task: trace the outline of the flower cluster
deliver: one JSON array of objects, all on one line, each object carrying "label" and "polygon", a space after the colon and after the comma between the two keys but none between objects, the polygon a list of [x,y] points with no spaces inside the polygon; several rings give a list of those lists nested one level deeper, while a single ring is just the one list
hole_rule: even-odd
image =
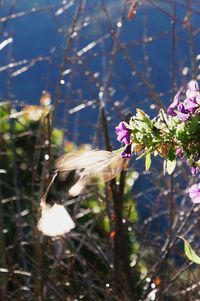
[{"label": "flower cluster", "polygon": [[192,80],[188,85],[188,88],[186,92],[186,98],[182,101],[181,102],[180,96],[181,92],[180,91],[175,95],[174,100],[167,110],[168,114],[172,116],[177,116],[180,120],[184,122],[193,115],[198,108],[199,108],[200,102],[200,96],[198,84],[196,81]]},{"label": "flower cluster", "polygon": [[[173,101],[167,110],[167,112],[161,109],[156,117],[151,120],[148,115],[140,109],[136,109],[136,115],[132,117],[128,123],[122,121],[116,128],[117,140],[125,144],[125,146],[121,154],[123,158],[131,158],[134,153],[138,158],[145,157],[146,159],[145,165],[147,171],[150,167],[151,163],[151,155],[159,155],[165,159],[165,170],[170,174],[172,173],[176,165],[176,158],[182,159],[185,158],[189,166],[190,166],[192,175],[195,176],[198,174],[200,165],[200,93],[198,84],[195,80],[189,81],[185,96],[181,90],[175,96]],[[195,193],[191,189],[190,196],[194,202],[200,202],[200,194],[199,190]]]}]

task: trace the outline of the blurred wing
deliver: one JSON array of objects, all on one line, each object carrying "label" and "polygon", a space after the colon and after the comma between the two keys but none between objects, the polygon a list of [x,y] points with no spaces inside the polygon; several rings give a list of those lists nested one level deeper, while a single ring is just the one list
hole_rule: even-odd
[{"label": "blurred wing", "polygon": [[70,154],[64,155],[57,159],[55,163],[55,166],[60,172],[78,169],[89,168],[95,168],[96,164],[105,163],[105,161],[109,159],[112,155],[113,156],[112,152],[106,151],[93,150],[91,151],[83,152],[77,151]]},{"label": "blurred wing", "polygon": [[113,152],[97,150],[87,152],[83,152],[77,151],[70,154],[64,155],[57,159],[55,164],[58,174],[58,178],[68,172],[72,170],[76,170],[79,177],[75,184],[70,188],[69,193],[70,196],[74,197],[82,193],[88,183],[89,184],[92,180],[92,183],[98,182],[99,179],[101,179],[105,182],[109,181],[114,178],[117,174],[121,172],[121,170],[127,167],[129,160],[122,158],[120,152]]},{"label": "blurred wing", "polygon": [[127,168],[129,160],[130,159],[125,159],[121,157],[121,154],[117,153],[114,154],[114,157],[113,155],[101,166],[99,166],[99,171],[95,168],[96,169],[91,172],[94,174],[96,173],[96,177],[97,176],[103,179],[104,182],[107,182],[116,177],[123,169]]},{"label": "blurred wing", "polygon": [[89,181],[89,177],[85,176],[81,177],[70,189],[69,192],[69,196],[74,197],[75,197],[82,193],[84,190]]}]

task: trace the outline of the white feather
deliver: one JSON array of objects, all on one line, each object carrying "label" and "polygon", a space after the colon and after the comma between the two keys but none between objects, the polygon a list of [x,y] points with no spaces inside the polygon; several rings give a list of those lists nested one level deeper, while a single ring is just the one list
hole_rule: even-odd
[{"label": "white feather", "polygon": [[38,230],[42,232],[45,235],[53,237],[56,236],[61,236],[71,231],[75,226],[75,225],[72,219],[63,205],[54,204],[53,206],[48,206],[50,205],[43,206],[42,212],[41,213],[41,217],[38,223]]}]

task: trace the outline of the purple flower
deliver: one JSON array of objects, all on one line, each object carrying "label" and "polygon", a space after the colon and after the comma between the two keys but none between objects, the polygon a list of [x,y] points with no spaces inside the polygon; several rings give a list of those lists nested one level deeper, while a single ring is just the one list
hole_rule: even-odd
[{"label": "purple flower", "polygon": [[181,101],[180,100],[180,92],[179,92],[175,95],[174,100],[167,110],[168,114],[172,116],[176,116],[181,120],[184,122],[193,114],[194,114],[196,110],[199,106],[200,100],[200,96],[198,84],[196,81],[192,80],[188,85],[188,90],[187,88],[186,94],[187,98],[185,100]]},{"label": "purple flower", "polygon": [[188,88],[186,92],[186,95],[187,97],[185,101],[185,107],[189,112],[193,114],[198,107],[198,103],[200,102],[200,96],[199,87],[197,81],[193,80],[188,83]]},{"label": "purple flower", "polygon": [[194,176],[198,174],[199,168],[196,166],[192,166],[191,170],[192,176]]},{"label": "purple flower", "polygon": [[175,96],[173,101],[171,105],[169,107],[167,111],[169,115],[174,116],[176,116],[184,122],[190,117],[189,112],[185,107],[185,104],[179,100],[180,96],[180,90]]},{"label": "purple flower", "polygon": [[194,184],[190,187],[189,191],[189,195],[191,199],[192,202],[195,203],[200,203],[200,183],[198,184]]},{"label": "purple flower", "polygon": [[176,156],[181,159],[184,157],[184,153],[182,148],[180,147],[179,146],[176,150]]},{"label": "purple flower", "polygon": [[182,120],[184,122],[190,117],[189,112],[186,108],[184,103],[180,102],[179,103],[177,107],[178,112],[177,113],[178,118]]},{"label": "purple flower", "polygon": [[184,107],[186,111],[190,113],[191,114],[193,114],[198,107],[198,105],[195,101],[194,103],[194,100],[187,98],[185,101]]},{"label": "purple flower", "polygon": [[175,96],[173,101],[172,103],[167,110],[168,114],[172,116],[176,116],[178,114],[175,112],[175,108],[178,106],[179,102],[180,90]]},{"label": "purple flower", "polygon": [[128,159],[126,158],[131,158],[132,156],[131,148],[131,144],[129,144],[129,146],[128,144],[122,152],[121,155],[122,157]]},{"label": "purple flower", "polygon": [[186,92],[187,99],[188,98],[190,98],[191,99],[197,96],[198,96],[199,91],[199,87],[197,81],[193,80],[188,83],[188,88]]},{"label": "purple flower", "polygon": [[177,117],[183,122],[184,122],[191,116],[189,115],[191,114],[187,113],[178,112]]},{"label": "purple flower", "polygon": [[116,129],[116,133],[118,137],[117,136],[117,140],[126,144],[127,145],[129,145],[131,143],[130,138],[130,131],[127,127],[125,122],[120,122],[118,126],[114,129]]}]

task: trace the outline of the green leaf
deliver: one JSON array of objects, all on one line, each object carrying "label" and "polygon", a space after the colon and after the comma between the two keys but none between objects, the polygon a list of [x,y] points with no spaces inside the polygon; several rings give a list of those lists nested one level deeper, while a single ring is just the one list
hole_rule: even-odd
[{"label": "green leaf", "polygon": [[110,229],[110,224],[108,216],[105,216],[103,220],[104,225],[104,229],[106,232],[110,232],[111,228]]},{"label": "green leaf", "polygon": [[168,156],[170,161],[174,161],[176,157],[176,155],[175,148],[173,147],[171,147],[169,151],[169,152]]},{"label": "green leaf", "polygon": [[200,258],[194,251],[190,245],[187,240],[180,236],[178,237],[184,241],[184,248],[185,254],[189,260],[197,264],[200,264]]},{"label": "green leaf", "polygon": [[171,175],[173,172],[176,166],[176,160],[172,161],[168,160],[166,162],[166,169],[169,175]]},{"label": "green leaf", "polygon": [[150,168],[151,164],[151,153],[150,152],[146,154],[145,167],[145,168],[147,172]]}]

